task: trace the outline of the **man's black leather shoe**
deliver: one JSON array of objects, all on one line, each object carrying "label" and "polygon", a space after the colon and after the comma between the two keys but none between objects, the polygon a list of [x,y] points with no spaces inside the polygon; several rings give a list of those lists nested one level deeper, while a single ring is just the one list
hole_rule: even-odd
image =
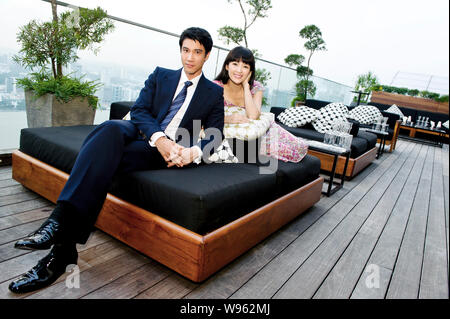
[{"label": "man's black leather shoe", "polygon": [[48,255],[43,258],[30,270],[22,275],[16,280],[10,283],[9,290],[15,293],[25,293],[37,290],[49,286],[59,278],[63,274],[64,274],[68,265],[77,263],[78,255],[75,244],[67,246],[54,245],[55,246]]},{"label": "man's black leather shoe", "polygon": [[61,231],[61,227],[59,223],[52,219],[48,219],[47,221],[43,223],[39,229],[32,233],[27,236],[27,237],[16,242],[14,247],[19,249],[30,250],[43,250],[50,249],[51,247],[60,236]]}]

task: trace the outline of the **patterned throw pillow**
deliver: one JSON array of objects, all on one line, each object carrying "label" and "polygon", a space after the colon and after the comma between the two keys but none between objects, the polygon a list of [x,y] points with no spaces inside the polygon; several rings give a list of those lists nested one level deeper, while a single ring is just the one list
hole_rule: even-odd
[{"label": "patterned throw pillow", "polygon": [[316,120],[318,116],[318,110],[310,108],[306,106],[300,106],[288,108],[284,111],[278,115],[277,119],[282,123],[290,127],[300,127],[312,122]]},{"label": "patterned throw pillow", "polygon": [[[261,112],[260,118],[257,120],[252,120],[248,123],[234,124],[225,124],[223,133],[224,133],[225,138],[236,138],[242,140],[249,141],[254,140],[264,135],[274,121],[274,114],[269,112]],[[245,109],[240,107],[225,107],[225,116],[229,116],[236,113],[245,115]]]},{"label": "patterned throw pillow", "polygon": [[348,117],[353,119],[356,120],[362,124],[372,124],[376,122],[377,118],[382,117],[383,117],[381,113],[378,109],[377,107],[370,105],[360,105],[355,108],[349,112],[349,116]]},{"label": "patterned throw pillow", "polygon": [[446,122],[442,124],[442,126],[448,129],[449,129],[449,120],[446,121]]},{"label": "patterned throw pillow", "polygon": [[393,113],[394,114],[398,114],[400,117],[400,119],[403,119],[404,115],[405,116],[401,111],[396,104],[393,104],[392,106],[388,108],[385,112]]},{"label": "patterned throw pillow", "polygon": [[228,140],[224,139],[220,146],[217,148],[216,152],[211,155],[208,159],[210,162],[221,163],[238,163],[238,159],[233,153],[232,149],[229,145]]},{"label": "patterned throw pillow", "polygon": [[316,120],[312,122],[312,124],[315,130],[321,133],[325,133],[333,128],[333,123],[337,120],[342,120],[346,121],[346,118],[349,112],[347,108],[344,104],[340,103],[331,103],[323,107],[318,110],[318,116]]}]

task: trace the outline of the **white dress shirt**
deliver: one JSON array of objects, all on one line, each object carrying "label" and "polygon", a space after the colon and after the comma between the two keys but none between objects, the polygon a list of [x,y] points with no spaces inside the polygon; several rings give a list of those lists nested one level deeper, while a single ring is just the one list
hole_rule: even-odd
[{"label": "white dress shirt", "polygon": [[[150,146],[155,147],[155,142],[161,137],[165,136],[171,139],[171,140],[175,140],[175,135],[178,128],[185,114],[194,94],[197,87],[199,81],[203,73],[194,78],[189,80],[186,75],[183,67],[181,74],[179,82],[173,98],[174,100],[183,88],[186,81],[191,81],[192,85],[187,88],[187,94],[185,99],[181,107],[175,115],[164,131],[156,132],[152,135],[149,142]],[[199,155],[195,158],[193,162],[198,164],[201,162],[202,152],[201,148],[195,144],[194,146],[197,150]]]}]

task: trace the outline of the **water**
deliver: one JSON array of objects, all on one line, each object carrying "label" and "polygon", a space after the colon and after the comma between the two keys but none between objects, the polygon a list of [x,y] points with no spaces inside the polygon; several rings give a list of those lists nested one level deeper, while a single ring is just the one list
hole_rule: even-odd
[{"label": "water", "polygon": [[[21,112],[0,112],[0,150],[12,149],[16,149],[19,147],[20,139],[20,133],[21,129],[27,127],[26,113],[23,111]],[[98,124],[104,121],[109,119],[109,110],[97,110],[95,115],[94,124]]]}]

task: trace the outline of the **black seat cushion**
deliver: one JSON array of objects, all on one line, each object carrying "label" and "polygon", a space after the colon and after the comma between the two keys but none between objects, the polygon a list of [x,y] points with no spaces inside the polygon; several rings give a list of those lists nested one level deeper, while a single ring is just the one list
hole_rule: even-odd
[{"label": "black seat cushion", "polygon": [[95,125],[87,125],[85,126],[55,127],[50,127],[27,129],[22,129],[20,137],[20,151],[21,151],[67,173],[70,173],[75,162],[78,153],[82,145],[84,140],[90,132],[94,130]]},{"label": "black seat cushion", "polygon": [[197,167],[187,167],[180,169],[165,169],[146,171],[139,171],[116,177],[109,192],[123,199],[195,232],[202,233],[215,229],[276,199],[276,174],[259,175],[259,169],[257,165],[243,164],[219,164],[201,165]]},{"label": "black seat cushion", "polygon": [[362,138],[366,140],[367,142],[367,146],[369,150],[375,147],[377,142],[377,135],[369,132],[365,132],[364,130],[359,130],[358,135],[359,138]]},{"label": "black seat cushion", "polygon": [[316,179],[320,172],[320,168],[321,164],[320,159],[314,156],[306,155],[300,163],[296,163],[288,162],[278,161],[276,174],[277,180],[277,197],[287,194],[292,191],[299,188],[298,185],[305,185],[310,182]]},{"label": "black seat cushion", "polygon": [[123,119],[127,113],[128,113],[135,102],[133,101],[120,101],[122,102],[117,102],[111,103],[110,112],[110,120],[119,119]]},{"label": "black seat cushion", "polygon": [[[318,177],[320,168],[320,160],[308,155],[299,163],[286,163],[276,160],[276,174],[261,174],[261,164],[215,164],[156,170],[142,171],[115,176],[110,189],[110,193],[150,211],[179,225],[196,232],[203,233],[225,224],[272,201],[277,198],[312,181]],[[72,126],[70,127],[58,127],[23,129],[21,133],[21,151],[65,172],[70,173],[83,142],[87,136],[96,126]]]}]

